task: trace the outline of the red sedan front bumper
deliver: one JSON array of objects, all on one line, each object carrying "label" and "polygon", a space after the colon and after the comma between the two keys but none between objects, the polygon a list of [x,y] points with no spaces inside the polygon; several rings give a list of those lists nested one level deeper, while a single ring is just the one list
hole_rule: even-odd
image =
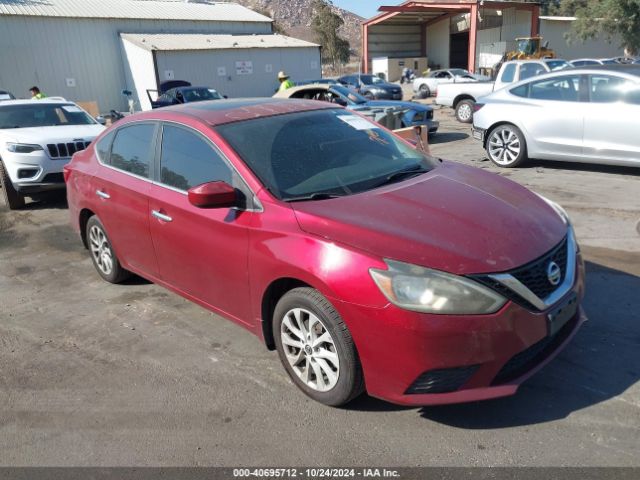
[{"label": "red sedan front bumper", "polygon": [[[417,406],[469,402],[507,396],[515,393],[519,385],[548,363],[570,341],[587,317],[579,305],[577,312],[556,334],[548,335],[548,311],[533,313],[510,301],[497,313],[490,315],[447,316],[415,313],[390,305],[382,309],[371,308],[336,301],[335,305],[345,320],[352,334],[363,367],[367,392],[371,395],[397,404]],[[574,296],[579,304],[584,294],[584,267],[582,261],[578,256],[575,285],[557,305]]]}]

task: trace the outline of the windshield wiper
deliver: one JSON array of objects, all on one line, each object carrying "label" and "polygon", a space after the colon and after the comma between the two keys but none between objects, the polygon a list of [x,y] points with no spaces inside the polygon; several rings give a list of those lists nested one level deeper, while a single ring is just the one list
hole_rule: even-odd
[{"label": "windshield wiper", "polygon": [[323,192],[319,192],[308,195],[295,197],[290,197],[283,200],[289,202],[293,202],[310,201],[330,199],[337,198],[344,196],[344,194],[329,193]]},{"label": "windshield wiper", "polygon": [[393,173],[385,177],[383,181],[376,185],[378,187],[389,184],[416,176],[430,171],[421,165],[415,165],[410,167]]}]

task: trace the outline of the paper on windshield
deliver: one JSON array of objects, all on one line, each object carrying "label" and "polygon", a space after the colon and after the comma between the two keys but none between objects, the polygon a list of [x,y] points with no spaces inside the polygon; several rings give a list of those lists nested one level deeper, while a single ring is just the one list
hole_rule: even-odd
[{"label": "paper on windshield", "polygon": [[79,107],[72,105],[68,105],[70,106],[63,106],[62,109],[67,112],[72,113],[81,113],[82,111]]},{"label": "paper on windshield", "polygon": [[378,126],[367,120],[363,118],[357,116],[351,115],[344,115],[342,116],[337,116],[337,118],[346,123],[357,130],[368,130],[380,128]]},{"label": "paper on windshield", "polygon": [[10,100],[11,98],[12,97],[7,94],[0,94],[0,100]]}]

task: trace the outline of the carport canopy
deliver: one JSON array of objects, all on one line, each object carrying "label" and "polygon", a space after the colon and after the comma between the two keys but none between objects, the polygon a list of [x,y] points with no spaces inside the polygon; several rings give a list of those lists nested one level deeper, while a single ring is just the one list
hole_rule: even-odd
[{"label": "carport canopy", "polygon": [[363,23],[363,70],[368,73],[373,49],[370,40],[371,30],[376,26],[396,27],[396,32],[403,27],[419,27],[420,35],[420,48],[411,55],[403,56],[419,56],[423,57],[427,55],[427,32],[429,28],[441,22],[463,14],[469,14],[469,36],[467,60],[467,69],[472,72],[476,70],[476,43],[478,31],[481,27],[482,18],[479,14],[480,10],[491,9],[500,12],[504,9],[528,10],[531,14],[529,35],[537,36],[540,8],[539,3],[530,1],[452,0],[411,0],[395,6],[383,6],[379,8],[380,14]]}]

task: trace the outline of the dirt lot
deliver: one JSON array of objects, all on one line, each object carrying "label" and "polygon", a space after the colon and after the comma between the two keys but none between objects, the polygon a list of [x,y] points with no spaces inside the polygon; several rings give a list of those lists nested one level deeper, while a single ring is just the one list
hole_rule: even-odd
[{"label": "dirt lot", "polygon": [[340,466],[503,465],[640,466],[640,299],[640,170],[544,163],[507,171],[492,167],[466,127],[453,121],[449,111],[438,111],[443,127],[432,143],[433,154],[495,171],[560,202],[571,214],[588,263],[586,310],[590,319],[567,349],[553,362],[523,386],[515,397],[482,403],[421,409],[397,407],[365,396],[346,409],[330,409],[310,401],[291,385],[274,352],[268,352],[250,333],[140,278],[120,287],[103,283],[95,272],[87,253],[69,227],[65,202],[60,197],[29,205],[24,211],[10,212],[0,205],[0,465],[109,465]]}]

